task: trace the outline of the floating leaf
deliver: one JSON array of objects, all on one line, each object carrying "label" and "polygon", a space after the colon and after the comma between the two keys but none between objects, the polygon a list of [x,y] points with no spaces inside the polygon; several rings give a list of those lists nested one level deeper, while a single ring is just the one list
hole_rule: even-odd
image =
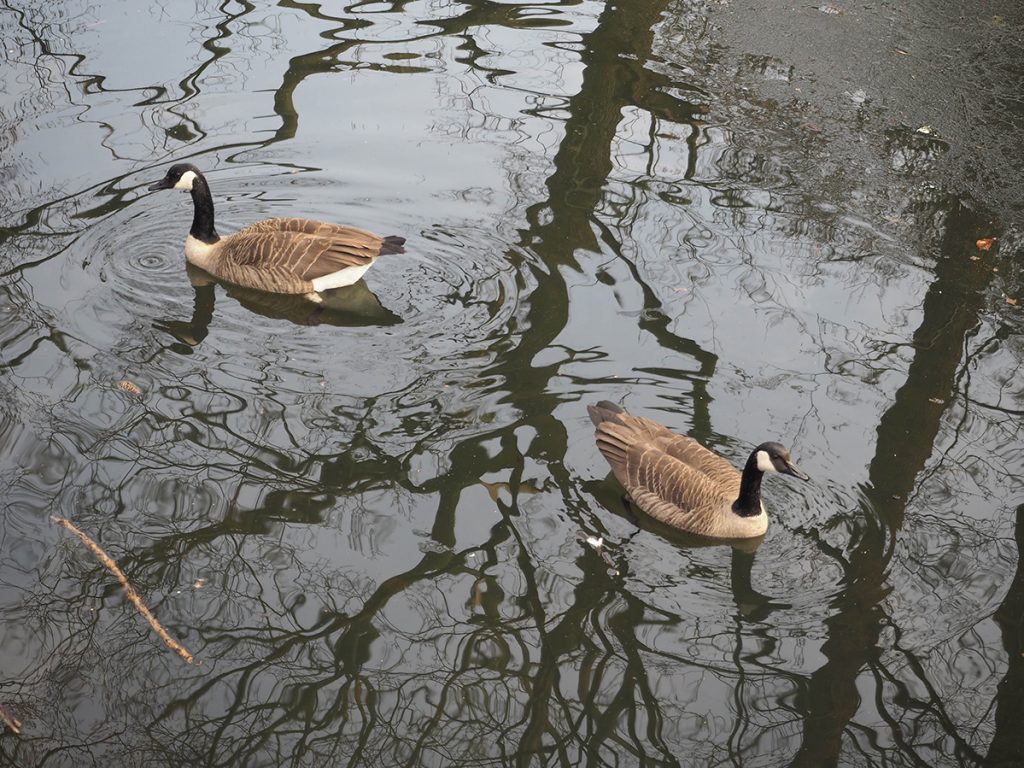
[{"label": "floating leaf", "polygon": [[0,705],[0,722],[3,722],[9,730],[16,734],[21,734],[21,721],[15,717],[2,705]]},{"label": "floating leaf", "polygon": [[117,385],[123,391],[136,395],[142,395],[142,390],[135,384],[128,380],[120,380]]},{"label": "floating leaf", "polygon": [[1011,298],[1013,297],[1006,296],[1005,299],[1007,304],[1012,305],[1010,306],[1015,306],[1018,304],[1018,300],[1015,298]]},{"label": "floating leaf", "polygon": [[996,238],[982,238],[977,240],[976,241],[976,247],[980,250],[984,251],[988,251],[992,247],[995,242]]},{"label": "floating leaf", "polygon": [[934,133],[934,129],[928,125],[923,125],[916,129],[916,132],[923,135],[931,135]]}]

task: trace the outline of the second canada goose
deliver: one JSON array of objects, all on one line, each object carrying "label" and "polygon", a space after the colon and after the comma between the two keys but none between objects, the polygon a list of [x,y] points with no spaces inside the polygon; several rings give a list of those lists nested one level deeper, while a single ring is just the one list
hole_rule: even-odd
[{"label": "second canada goose", "polygon": [[222,280],[245,287],[278,294],[305,294],[310,300],[320,303],[322,291],[350,285],[358,281],[380,255],[403,252],[404,238],[396,236],[381,237],[365,230],[303,218],[277,218],[260,221],[234,234],[224,237],[219,236],[214,227],[214,206],[208,183],[196,165],[183,163],[173,165],[162,180],[150,186],[148,190],[175,189],[190,191],[194,208],[194,218],[185,246],[186,260]]},{"label": "second canada goose", "polygon": [[711,538],[753,538],[765,533],[768,521],[760,492],[764,472],[780,472],[806,481],[810,479],[794,465],[786,448],[777,442],[764,442],[752,451],[741,474],[732,464],[692,439],[674,433],[655,421],[631,415],[615,403],[602,401],[587,408],[595,427],[598,448],[611,465],[614,474],[636,505],[657,520],[682,530]]}]

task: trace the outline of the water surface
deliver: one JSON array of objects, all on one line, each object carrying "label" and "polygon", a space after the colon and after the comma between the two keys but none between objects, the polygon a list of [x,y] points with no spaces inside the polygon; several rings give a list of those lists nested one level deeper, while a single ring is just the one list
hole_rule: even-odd
[{"label": "water surface", "polygon": [[[0,9],[5,50],[0,140],[0,475],[5,497],[0,553],[0,703],[23,727],[0,737],[0,756],[15,765],[998,765],[1021,759],[1023,440],[1020,201],[1001,137],[1023,135],[1012,100],[1019,12],[1009,5],[962,19],[963,57],[994,35],[1004,43],[990,70],[935,74],[914,56],[948,43],[944,9],[886,18],[838,5],[781,12],[762,3],[644,2],[259,4],[230,2],[161,7],[108,0]],[[772,525],[759,547],[703,546],[630,511],[596,448],[585,405],[607,398],[701,440],[737,463],[761,440],[782,439],[814,483],[766,482]],[[407,253],[388,257],[325,309],[205,282],[185,265],[181,246],[192,215],[187,195],[146,191],[177,160],[207,169],[222,233],[271,215],[306,215],[408,237]],[[164,626],[202,662],[188,667],[148,629],[112,575],[50,516],[71,518],[114,558]],[[952,77],[966,104],[990,100],[1007,108],[978,111],[973,145],[958,115],[930,112]],[[839,58],[830,67],[777,33],[779,25]]]}]

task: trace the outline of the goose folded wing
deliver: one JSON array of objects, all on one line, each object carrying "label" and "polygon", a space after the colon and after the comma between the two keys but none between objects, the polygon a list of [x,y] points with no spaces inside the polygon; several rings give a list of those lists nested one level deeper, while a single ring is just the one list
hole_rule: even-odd
[{"label": "goose folded wing", "polygon": [[369,247],[379,247],[382,240],[380,236],[363,229],[305,218],[274,218],[259,221],[242,230],[239,234],[252,234],[274,232],[281,232],[297,234],[305,234],[344,240],[356,243],[364,243]]},{"label": "goose folded wing", "polygon": [[718,486],[728,489],[730,493],[738,494],[741,476],[738,470],[728,461],[689,437],[669,433],[665,439],[659,442],[663,450],[669,455],[700,472]]},{"label": "goose folded wing", "polygon": [[362,240],[350,241],[305,234],[277,232],[251,233],[243,232],[232,237],[225,244],[221,253],[222,260],[227,264],[258,269],[283,269],[306,280],[311,280],[350,267],[365,266],[373,261],[379,251],[379,242],[376,249]]},{"label": "goose folded wing", "polygon": [[728,485],[731,493],[733,483],[738,494],[740,475],[738,470],[728,461],[691,438],[677,434],[658,422],[643,417],[630,415],[630,419],[637,427],[650,435],[649,439],[666,453],[710,478],[714,482],[724,486]]},{"label": "goose folded wing", "polygon": [[628,450],[622,480],[625,488],[636,504],[653,517],[671,525],[699,533],[713,529],[714,518],[724,506],[732,503],[728,493],[701,472],[667,453],[659,447],[648,443],[635,445]]},{"label": "goose folded wing", "polygon": [[278,266],[253,266],[226,262],[222,262],[216,276],[230,283],[267,294],[304,294],[310,292],[312,288],[309,281],[289,270]]}]

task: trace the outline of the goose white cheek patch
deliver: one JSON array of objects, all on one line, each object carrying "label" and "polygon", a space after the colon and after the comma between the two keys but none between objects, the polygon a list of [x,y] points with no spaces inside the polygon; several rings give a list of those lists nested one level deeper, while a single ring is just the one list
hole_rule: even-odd
[{"label": "goose white cheek patch", "polygon": [[193,184],[196,174],[192,171],[186,171],[174,186],[175,189],[190,191],[192,190]]},{"label": "goose white cheek patch", "polygon": [[777,471],[770,458],[767,452],[763,450],[757,451],[757,466],[760,471],[765,472],[773,472]]}]

